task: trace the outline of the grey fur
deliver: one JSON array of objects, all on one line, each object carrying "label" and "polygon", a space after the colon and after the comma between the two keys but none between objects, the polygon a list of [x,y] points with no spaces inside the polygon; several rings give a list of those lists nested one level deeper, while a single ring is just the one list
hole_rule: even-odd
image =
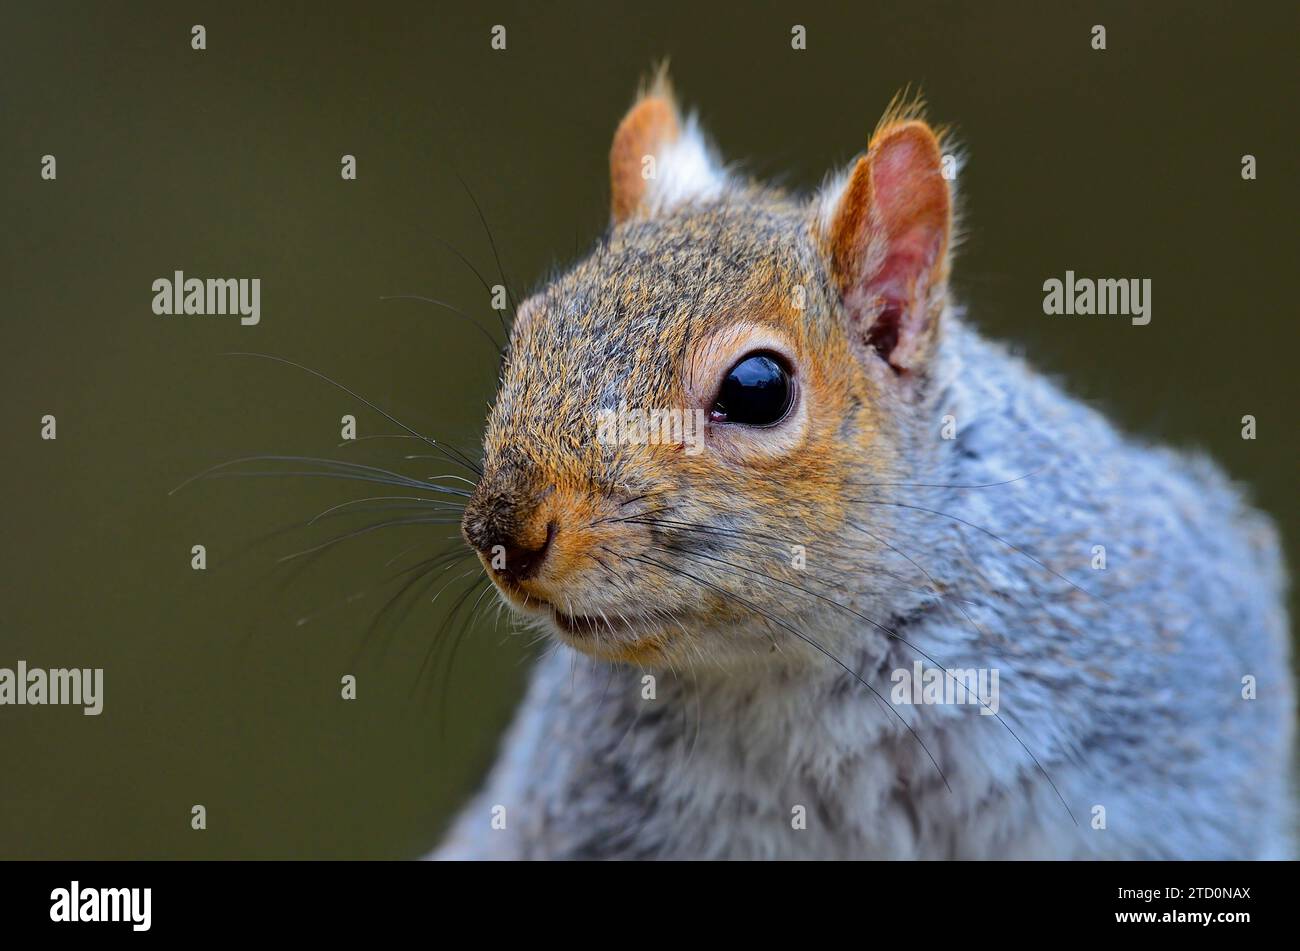
[{"label": "grey fur", "polygon": [[[882,419],[870,448],[764,485],[761,504],[743,473],[730,484],[697,484],[645,451],[594,447],[586,430],[595,409],[625,397],[672,400],[682,341],[765,301],[764,289],[808,281],[807,344],[828,353],[845,332],[811,225],[816,211],[775,193],[735,185],[719,199],[617,227],[592,256],[544,290],[516,334],[489,430],[479,512],[531,494],[526,485],[583,484],[618,501],[658,491],[680,520],[806,541],[821,598],[799,594],[800,575],[784,573],[785,587],[709,568],[708,558],[741,557],[727,535],[693,535],[661,525],[640,529],[608,586],[627,606],[702,605],[720,585],[759,608],[738,619],[704,607],[689,628],[693,652],[647,668],[596,660],[557,644],[542,659],[486,786],[460,815],[437,858],[1257,858],[1292,854],[1293,697],[1282,559],[1274,528],[1208,460],[1141,444],[971,328],[953,306],[943,312],[932,355],[909,395],[875,399],[893,385],[882,365],[841,425],[845,445]],[[806,633],[888,699],[891,673],[926,655],[947,668],[997,668],[1001,674],[1000,721],[968,705],[888,705],[803,639]],[[681,590],[669,590],[652,563],[633,556],[655,543],[694,546],[690,555],[668,556]],[[956,418],[957,439],[938,438],[944,415]],[[1105,545],[1107,568],[1092,570],[1093,545]],[[656,699],[642,699],[646,675],[655,677]],[[1256,699],[1242,697],[1247,676],[1257,681]],[[494,807],[504,807],[505,829],[494,828]]]}]

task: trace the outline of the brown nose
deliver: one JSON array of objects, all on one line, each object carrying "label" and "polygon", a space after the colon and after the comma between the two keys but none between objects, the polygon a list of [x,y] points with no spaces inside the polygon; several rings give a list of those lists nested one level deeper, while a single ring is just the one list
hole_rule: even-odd
[{"label": "brown nose", "polygon": [[555,521],[543,522],[545,515],[538,511],[520,511],[524,507],[493,494],[482,493],[471,499],[462,521],[462,528],[465,538],[483,557],[495,572],[514,582],[524,581],[534,577],[541,571],[557,529]]},{"label": "brown nose", "polygon": [[545,561],[555,534],[555,523],[548,523],[546,534],[540,545],[532,546],[499,542],[500,548],[495,548],[489,555],[489,561],[498,572],[516,582],[527,580],[537,575],[540,571]]}]

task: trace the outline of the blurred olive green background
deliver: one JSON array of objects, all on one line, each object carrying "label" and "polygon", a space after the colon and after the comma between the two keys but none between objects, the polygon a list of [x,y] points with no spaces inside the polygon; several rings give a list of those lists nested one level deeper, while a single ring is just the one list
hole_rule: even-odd
[{"label": "blurred olive green background", "polygon": [[[11,3],[0,22],[0,314],[3,320],[3,569],[0,573],[0,665],[105,667],[105,713],[87,718],[75,707],[0,707],[0,857],[401,857],[426,851],[487,766],[525,678],[530,648],[487,612],[418,676],[457,587],[432,604],[430,591],[371,626],[395,585],[339,607],[337,602],[423,554],[452,543],[455,526],[390,527],[351,541],[293,572],[275,561],[359,521],[269,535],[344,499],[402,491],[321,479],[222,479],[167,492],[208,465],[257,452],[327,455],[429,475],[448,467],[400,457],[420,450],[401,440],[371,440],[339,450],[339,417],[355,412],[362,436],[398,431],[375,413],[299,370],[221,353],[249,349],[291,358],[333,376],[417,428],[473,449],[492,389],[495,358],[479,336],[446,312],[380,295],[429,294],[494,321],[480,283],[441,238],[497,282],[489,243],[458,175],[480,200],[512,283],[524,290],[584,249],[606,223],[608,139],[643,73],[662,57],[726,154],[751,172],[806,189],[857,151],[896,89],[923,88],[935,120],[954,124],[971,157],[961,181],[968,235],[954,278],[973,318],[1133,430],[1165,442],[1209,449],[1280,521],[1296,564],[1295,447],[1296,5],[1223,3],[739,3],[657,2],[644,4],[401,4]],[[1153,323],[1043,317],[1041,283],[1065,273],[1153,279]],[[153,316],[151,282],[179,269],[198,277],[261,277],[262,320]],[[1259,418],[1258,441],[1238,438],[1243,414]],[[209,570],[190,570],[190,547],[207,545]],[[57,415],[58,441],[39,440],[40,418]],[[340,180],[342,154],[358,157],[358,181]],[[1240,179],[1242,154],[1258,156],[1258,181]],[[57,182],[38,177],[43,154],[57,156]],[[339,681],[356,674],[359,699],[342,702]],[[1107,26],[1108,50],[1090,49],[1092,24]],[[190,831],[193,804],[207,807],[208,830]],[[193,23],[207,27],[207,51],[190,50]],[[807,26],[808,50],[789,48],[794,23]],[[506,52],[488,48],[496,23],[508,27]]]}]

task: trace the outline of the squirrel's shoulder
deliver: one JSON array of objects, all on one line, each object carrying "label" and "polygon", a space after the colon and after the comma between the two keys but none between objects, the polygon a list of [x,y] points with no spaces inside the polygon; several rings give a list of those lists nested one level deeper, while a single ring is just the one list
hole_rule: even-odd
[{"label": "squirrel's shoulder", "polygon": [[1280,595],[1287,579],[1279,534],[1271,518],[1253,505],[1247,486],[1234,480],[1210,454],[1199,447],[1172,447],[1157,441],[1159,434],[1145,435],[1127,431],[1101,408],[1071,392],[1065,382],[1037,369],[1008,345],[985,337],[958,315],[946,327],[945,402],[957,416],[958,430],[966,446],[959,457],[978,460],[996,459],[991,474],[1012,478],[1027,472],[1040,473],[1025,482],[1037,505],[1057,506],[1100,521],[1098,528],[1160,531],[1159,547],[1167,560],[1179,553],[1170,547],[1180,545],[1199,562],[1234,561],[1256,573],[1254,584]]}]

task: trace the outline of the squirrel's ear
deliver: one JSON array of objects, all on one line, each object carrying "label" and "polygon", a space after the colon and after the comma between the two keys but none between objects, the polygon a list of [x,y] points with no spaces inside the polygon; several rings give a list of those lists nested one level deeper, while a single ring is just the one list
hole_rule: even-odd
[{"label": "squirrel's ear", "polygon": [[951,221],[951,198],[938,138],[924,120],[887,121],[872,138],[868,150],[843,177],[829,186],[821,197],[817,226],[831,263],[832,273],[854,335],[897,371],[912,370],[925,359],[944,303]]},{"label": "squirrel's ear", "polygon": [[642,92],[617,129],[610,151],[611,197],[611,216],[615,225],[638,215],[650,216],[687,202],[716,196],[724,188],[726,176],[693,116],[683,121],[665,72],[661,70],[649,88]]}]

